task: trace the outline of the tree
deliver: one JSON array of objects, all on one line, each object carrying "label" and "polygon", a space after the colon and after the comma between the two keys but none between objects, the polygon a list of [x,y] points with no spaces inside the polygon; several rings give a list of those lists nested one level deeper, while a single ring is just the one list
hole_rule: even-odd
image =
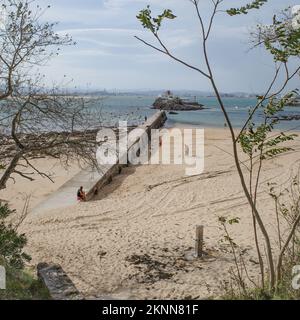
[{"label": "tree", "polygon": [[[300,30],[287,27],[289,19],[285,16],[281,19],[274,17],[271,25],[267,27],[259,26],[255,46],[262,45],[272,56],[275,67],[275,72],[264,94],[258,98],[257,104],[252,107],[242,129],[236,134],[215,79],[213,67],[210,60],[207,46],[213,27],[214,21],[218,13],[225,12],[231,16],[247,14],[254,9],[260,9],[268,0],[256,0],[239,8],[224,9],[220,7],[227,1],[221,0],[211,0],[212,8],[212,13],[206,25],[200,9],[199,0],[189,0],[195,9],[196,17],[199,23],[202,42],[202,48],[206,69],[199,68],[174,55],[161,38],[160,31],[164,20],[174,20],[176,17],[170,9],[166,9],[161,15],[153,18],[150,6],[140,12],[137,17],[143,27],[150,31],[157,43],[153,44],[139,37],[135,37],[144,44],[199,73],[211,83],[219,105],[223,113],[230,132],[233,150],[233,156],[242,187],[252,212],[256,246],[260,264],[263,287],[265,270],[257,235],[257,224],[263,236],[267,257],[269,276],[269,285],[270,291],[274,291],[276,285],[280,280],[277,275],[270,237],[257,205],[257,194],[263,162],[268,157],[272,157],[290,150],[281,146],[284,142],[293,139],[293,135],[280,134],[270,137],[271,132],[278,121],[273,117],[282,110],[294,93],[286,93],[282,99],[278,96],[283,93],[290,80],[298,75],[300,68],[298,59],[300,51]],[[251,164],[245,173],[240,157],[240,150],[247,154]],[[264,116],[262,122],[258,124],[253,124],[253,117],[259,111],[263,111]],[[280,83],[281,71],[284,75],[284,80]],[[293,60],[296,60],[296,67],[293,67]],[[296,217],[295,224],[300,221]],[[275,89],[276,84],[280,89]],[[256,165],[255,173],[253,169]]]},{"label": "tree", "polygon": [[35,5],[35,1],[7,0],[2,2],[1,6],[4,18],[0,28],[0,68],[1,72],[0,83],[0,163],[5,170],[0,179],[0,190],[6,187],[7,181],[16,174],[33,181],[32,174],[36,173],[51,180],[50,176],[40,171],[31,160],[43,157],[50,157],[59,159],[67,166],[71,160],[76,160],[83,165],[97,166],[95,157],[96,139],[96,132],[91,131],[91,118],[88,109],[89,105],[86,99],[72,96],[62,90],[57,85],[50,89],[45,83],[44,76],[39,73],[39,68],[55,55],[59,54],[60,47],[75,44],[68,35],[62,36],[54,32],[55,23],[41,22],[41,17],[44,11],[39,5]]}]

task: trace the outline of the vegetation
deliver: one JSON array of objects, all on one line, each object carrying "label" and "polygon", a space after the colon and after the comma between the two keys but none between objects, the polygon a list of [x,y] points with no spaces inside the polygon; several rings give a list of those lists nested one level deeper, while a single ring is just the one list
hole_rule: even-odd
[{"label": "vegetation", "polygon": [[6,290],[0,290],[0,300],[46,300],[51,298],[47,289],[40,280],[36,279],[32,271],[16,269],[7,265],[6,266]]},{"label": "vegetation", "polygon": [[[227,219],[220,216],[220,221],[223,227],[224,233],[224,241],[230,244],[233,253],[235,257],[235,267],[230,270],[232,281],[224,281],[223,287],[226,294],[222,297],[226,299],[273,299],[296,300],[300,299],[300,291],[292,287],[293,282],[299,287],[299,276],[293,270],[295,267],[300,265],[300,227],[299,223],[295,223],[299,215],[300,209],[300,176],[299,172],[292,178],[288,187],[279,186],[270,182],[270,196],[274,199],[275,208],[274,212],[276,217],[277,225],[277,245],[277,249],[280,253],[277,264],[281,268],[277,268],[277,279],[280,279],[276,286],[276,290],[273,292],[264,291],[264,286],[257,286],[254,282],[252,287],[247,287],[243,277],[241,275],[243,271],[247,271],[243,259],[243,252],[230,236],[227,226],[241,222],[237,219]],[[284,235],[283,225],[288,230],[292,230],[289,232],[290,242],[287,246],[287,240],[284,240],[283,233]]]},{"label": "vegetation", "polygon": [[59,54],[61,46],[74,45],[69,35],[62,36],[54,31],[55,24],[41,21],[41,17],[44,11],[35,1],[22,0],[1,1],[5,18],[0,27],[0,66],[1,72],[0,85],[1,89],[0,100],[0,162],[5,171],[0,179],[0,190],[5,188],[8,181],[17,175],[32,182],[34,173],[52,181],[49,175],[39,170],[33,160],[45,157],[58,159],[67,167],[71,161],[76,161],[80,164],[98,166],[95,157],[96,139],[90,139],[89,131],[92,127],[91,121],[96,121],[95,116],[91,117],[86,100],[70,96],[60,88],[64,84],[56,85],[49,89],[45,82],[45,78],[39,71],[39,67],[45,64],[55,55]]},{"label": "vegetation", "polygon": [[[224,12],[231,16],[250,13],[254,9],[259,10],[261,6],[266,5],[268,0],[256,0],[239,8],[226,8],[226,1],[220,0],[207,1],[212,4],[212,14],[206,23],[201,10],[199,0],[191,0],[200,28],[200,32],[205,68],[200,68],[174,55],[164,42],[160,35],[163,20],[174,20],[176,17],[170,9],[166,9],[163,13],[154,18],[149,6],[140,12],[137,17],[140,21],[143,27],[150,31],[157,43],[151,43],[140,38],[135,37],[146,45],[197,72],[208,80],[211,84],[231,135],[234,161],[239,178],[252,215],[255,244],[261,272],[261,284],[251,283],[260,294],[254,297],[275,297],[283,291],[288,286],[286,282],[291,271],[288,267],[289,248],[293,246],[300,219],[300,210],[294,212],[289,221],[289,231],[285,239],[281,239],[278,257],[274,256],[274,242],[270,235],[263,217],[263,209],[257,206],[257,195],[261,181],[261,174],[265,162],[269,159],[285,153],[292,150],[284,144],[294,139],[294,135],[283,133],[276,133],[274,129],[278,123],[278,114],[282,111],[296,91],[287,92],[286,88],[292,79],[299,76],[300,67],[299,63],[300,51],[300,29],[293,26],[293,17],[289,14],[290,10],[286,8],[279,17],[273,15],[271,24],[267,26],[258,25],[252,36],[255,47],[261,46],[269,53],[274,64],[274,75],[267,86],[264,94],[257,98],[257,103],[249,111],[249,116],[239,133],[235,131],[216,82],[207,44],[213,29],[214,22],[217,15]],[[247,272],[242,257],[239,253],[238,246],[229,235],[227,228],[227,224],[241,223],[237,217],[228,218],[220,216],[220,222],[224,229],[225,239],[231,247],[235,262],[236,268],[233,278],[238,297],[249,297],[248,290],[244,276]],[[264,114],[257,123],[253,122],[254,117],[258,112]],[[248,159],[246,163],[240,159],[242,154],[246,155]],[[259,240],[259,235],[263,237],[263,244]]]},{"label": "vegetation", "polygon": [[7,204],[0,204],[0,265],[5,267],[6,271],[6,290],[0,290],[0,299],[49,299],[49,293],[42,283],[33,276],[32,272],[25,270],[25,263],[31,260],[30,256],[25,253],[23,249],[27,242],[27,240],[24,234],[18,234],[18,228],[20,223],[13,225],[7,222],[7,218],[15,211],[10,210]]},{"label": "vegetation", "polygon": [[10,210],[7,204],[0,204],[0,259],[5,261],[5,265],[9,266],[16,269],[23,269],[25,262],[30,261],[31,257],[22,251],[27,242],[26,238],[24,234],[19,235],[17,232],[17,227],[7,223],[6,220],[10,214],[14,213],[14,211]]},{"label": "vegetation", "polygon": [[[5,188],[9,179],[15,180],[16,175],[33,182],[35,173],[52,181],[51,177],[39,169],[33,160],[45,157],[49,157],[57,159],[67,167],[70,161],[76,161],[80,164],[97,166],[95,152],[97,143],[94,134],[90,133],[92,117],[87,110],[86,100],[77,97],[73,97],[64,92],[56,85],[49,89],[45,83],[45,78],[39,71],[39,67],[47,63],[52,56],[59,54],[61,46],[74,45],[69,35],[61,36],[54,31],[55,23],[41,22],[41,17],[44,11],[34,0],[6,0],[0,2],[0,8],[3,15],[0,27],[0,68],[1,72],[0,85],[0,167],[1,171],[0,184],[0,190]],[[18,228],[26,216],[26,210],[22,214],[19,222],[15,226],[9,223],[9,216],[15,213],[5,204],[0,202],[0,263],[6,267],[7,275],[7,290],[0,292],[0,298],[7,299],[32,299],[49,297],[41,285],[29,272],[25,271],[25,264],[31,259],[23,250],[27,242],[26,235],[18,233]]]}]

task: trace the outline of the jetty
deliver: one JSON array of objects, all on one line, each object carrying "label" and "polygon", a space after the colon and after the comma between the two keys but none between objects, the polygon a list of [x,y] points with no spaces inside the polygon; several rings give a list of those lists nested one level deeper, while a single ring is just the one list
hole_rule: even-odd
[{"label": "jetty", "polygon": [[[96,189],[98,191],[106,185],[111,182],[114,176],[121,173],[122,169],[127,165],[120,164],[118,160],[115,164],[106,165],[102,165],[97,169],[87,168],[82,170],[39,204],[33,208],[32,213],[37,214],[54,209],[66,207],[74,205],[78,202],[76,196],[77,191],[80,186],[83,186],[83,188],[86,192],[87,201],[91,200],[94,197]],[[151,129],[157,129],[162,128],[167,119],[166,113],[162,111],[157,112],[144,123],[137,127],[145,130],[150,138]],[[127,154],[134,145],[142,138],[138,135],[135,138],[128,142]]]}]

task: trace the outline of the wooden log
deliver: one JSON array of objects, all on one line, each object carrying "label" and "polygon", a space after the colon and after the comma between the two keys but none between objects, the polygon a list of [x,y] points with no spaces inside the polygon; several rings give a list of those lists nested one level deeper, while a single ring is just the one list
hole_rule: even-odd
[{"label": "wooden log", "polygon": [[199,224],[196,228],[196,232],[195,249],[195,257],[198,258],[202,257],[203,255],[203,240],[204,230],[204,226],[200,225]]}]

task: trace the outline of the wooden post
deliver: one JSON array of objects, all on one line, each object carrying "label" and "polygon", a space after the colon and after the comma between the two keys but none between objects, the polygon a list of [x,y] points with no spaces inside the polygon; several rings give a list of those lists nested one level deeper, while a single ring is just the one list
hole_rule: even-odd
[{"label": "wooden post", "polygon": [[195,249],[195,257],[198,258],[202,257],[203,253],[203,242],[204,226],[200,225],[199,224],[196,228],[196,232]]}]

